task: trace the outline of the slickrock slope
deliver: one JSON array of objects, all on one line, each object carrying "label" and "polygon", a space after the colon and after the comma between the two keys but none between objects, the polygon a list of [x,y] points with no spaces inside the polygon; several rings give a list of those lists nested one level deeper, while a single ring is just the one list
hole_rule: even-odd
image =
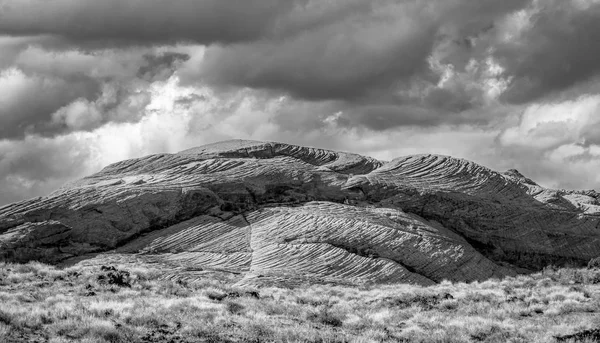
[{"label": "slickrock slope", "polygon": [[0,208],[0,259],[21,262],[33,259],[55,262],[96,252],[153,257],[176,269],[221,271],[240,274],[246,282],[281,282],[291,284],[298,282],[378,283],[407,282],[426,285],[444,280],[468,281],[513,275],[518,270],[540,268],[548,264],[583,263],[600,254],[599,194],[594,191],[547,190],[513,170],[501,174],[469,161],[436,155],[407,156],[386,163],[358,155],[277,143],[236,140],[218,143],[171,154],[160,154],[116,163],[93,175],[67,185],[46,197],[25,201]]}]

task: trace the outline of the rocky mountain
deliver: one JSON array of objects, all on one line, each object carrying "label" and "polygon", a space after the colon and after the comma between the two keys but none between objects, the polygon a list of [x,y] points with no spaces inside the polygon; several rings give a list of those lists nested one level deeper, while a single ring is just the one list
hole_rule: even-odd
[{"label": "rocky mountain", "polygon": [[520,271],[535,270],[550,264],[581,264],[600,254],[600,195],[594,191],[551,190],[538,185],[515,170],[499,173],[469,161],[438,155],[405,156],[388,162],[353,154],[277,143],[235,140],[208,145],[173,154],[159,154],[112,164],[98,173],[67,185],[48,196],[0,207],[0,260],[22,262],[34,259],[53,263],[97,253],[153,258],[174,267],[237,273],[246,282],[303,282],[378,283],[407,282],[426,285],[444,280],[469,281],[512,275]]}]

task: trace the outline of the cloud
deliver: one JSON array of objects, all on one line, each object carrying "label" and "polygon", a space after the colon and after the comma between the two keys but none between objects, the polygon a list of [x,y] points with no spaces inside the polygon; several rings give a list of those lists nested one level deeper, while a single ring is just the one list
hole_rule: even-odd
[{"label": "cloud", "polygon": [[586,146],[592,143],[600,143],[600,119],[598,115],[600,108],[600,95],[584,96],[574,100],[554,103],[531,104],[524,111],[518,126],[508,128],[499,137],[501,143],[505,145],[525,147],[533,149],[549,150],[554,149],[566,144],[578,144]]},{"label": "cloud", "polygon": [[6,36],[0,35],[0,70],[12,67],[18,55],[24,50],[31,46],[42,44],[44,42],[54,43],[57,40],[53,38],[44,36],[29,37],[31,36],[18,37]]},{"label": "cloud", "polygon": [[457,113],[447,112],[441,112],[433,108],[428,108],[412,105],[371,105],[349,108],[339,114],[335,120],[340,125],[350,127],[360,126],[377,131],[392,130],[405,126],[430,127],[444,123],[453,125],[470,124],[475,126],[488,124],[493,118],[492,116],[485,116],[473,111],[469,112],[462,111]]},{"label": "cloud", "polygon": [[[488,89],[481,89],[499,76],[483,78],[481,70],[466,70],[469,59],[455,57],[473,55],[476,38],[495,28],[495,22],[528,5],[530,0],[480,1],[476,4],[461,0],[423,2],[412,0],[400,2],[385,0],[367,2],[355,0],[326,2],[309,0],[283,2],[249,1],[242,4],[229,1],[201,1],[181,0],[167,4],[157,0],[141,2],[113,1],[102,2],[57,0],[39,16],[33,17],[27,9],[34,7],[44,9],[49,3],[36,0],[7,2],[3,12],[7,20],[0,22],[0,32],[13,35],[41,34],[58,36],[85,49],[96,43],[119,47],[163,43],[192,42],[206,45],[186,56],[173,54],[127,61],[139,67],[136,77],[151,81],[156,75],[146,71],[154,65],[169,64],[158,77],[165,80],[175,68],[183,83],[190,85],[209,85],[220,90],[229,92],[245,87],[273,92],[273,96],[287,95],[311,102],[337,100],[368,109],[395,108],[398,118],[389,115],[391,126],[403,125],[402,116],[406,114],[406,124],[433,124],[463,116],[451,114],[476,108],[487,102]],[[61,53],[75,62],[47,64],[45,70],[62,70],[67,66],[88,76],[87,63],[100,59],[97,53],[82,55],[72,52]],[[111,70],[121,70],[115,74],[131,77],[130,71],[106,61],[94,70],[97,77],[107,77]],[[34,62],[27,65],[34,69],[45,66]],[[34,52],[29,52],[29,62],[36,61]],[[414,113],[423,113],[424,119],[414,118]],[[454,70],[448,78],[448,70]]]},{"label": "cloud", "polygon": [[13,56],[12,67],[0,72],[0,139],[15,139],[22,138],[29,134],[52,136],[79,130],[91,130],[110,122],[128,122],[141,120],[143,109],[150,101],[147,89],[151,83],[167,79],[175,72],[177,64],[189,58],[187,54],[159,49],[100,50],[93,53],[76,50],[59,51],[49,50],[34,45],[23,48]]},{"label": "cloud", "polygon": [[515,15],[507,25],[516,24],[518,29],[496,42],[494,56],[513,80],[509,88],[502,96],[503,100],[515,103],[525,103],[568,88],[600,74],[600,62],[596,57],[600,52],[600,48],[597,43],[600,39],[600,1],[567,1],[551,0],[549,1],[536,1],[533,6]]},{"label": "cloud", "polygon": [[72,136],[59,138],[30,137],[18,141],[0,141],[0,190],[0,204],[11,202],[50,193],[62,185],[68,180],[80,177],[82,173],[89,173],[99,166],[89,164],[92,153],[92,147],[83,140],[76,139]]},{"label": "cloud", "polygon": [[[436,1],[429,3],[414,1],[393,2],[389,1],[374,1],[368,6],[359,6],[354,1],[343,7],[342,2],[336,2],[337,16],[327,11],[321,16],[329,20],[319,20],[321,8],[311,1],[306,7],[296,7],[282,19],[281,27],[286,36],[269,36],[262,40],[223,45],[212,45],[207,48],[200,66],[192,66],[182,71],[183,81],[192,82],[199,80],[218,86],[232,86],[274,90],[284,92],[299,98],[314,100],[325,99],[355,99],[386,93],[391,96],[397,89],[408,88],[416,81],[435,85],[441,76],[431,71],[429,57],[441,41],[463,39],[488,27],[498,18],[525,5],[529,1],[506,1],[501,4],[491,1],[479,2],[477,6],[461,1]],[[289,27],[305,29],[290,32]]]},{"label": "cloud", "polygon": [[54,35],[87,45],[125,44],[130,45],[172,44],[179,42],[191,42],[205,44],[216,42],[232,42],[255,39],[264,35],[275,23],[279,15],[302,1],[257,0],[250,1],[222,0],[175,0],[171,1],[155,0],[136,1],[132,0],[52,0],[4,0],[0,5],[0,34],[17,36],[30,35]]},{"label": "cloud", "polygon": [[188,54],[177,52],[165,52],[160,54],[148,54],[144,55],[144,63],[138,70],[136,76],[149,82],[158,81],[165,81],[178,69],[178,65],[190,59]]},{"label": "cloud", "polygon": [[207,49],[197,77],[213,85],[236,86],[280,90],[301,98],[312,99],[341,99],[354,98],[366,95],[370,91],[390,87],[399,80],[407,79],[428,69],[426,59],[429,53],[434,34],[433,29],[419,24],[419,15],[415,5],[393,9],[401,13],[390,14],[378,8],[368,15],[366,19],[350,17],[314,30],[309,30],[285,39],[223,46],[219,45],[212,46]]},{"label": "cloud", "polygon": [[484,36],[495,30],[495,23],[516,11],[526,8],[530,0],[501,1],[481,1],[476,4],[464,1],[402,2],[387,1],[361,2],[330,2],[326,6],[312,0],[304,6],[297,6],[280,19],[278,28],[273,35],[254,41],[210,45],[186,62],[178,72],[184,84],[191,85],[201,82],[224,92],[246,87],[271,93],[273,97],[285,96],[315,104],[323,101],[328,108],[338,107],[330,111],[344,113],[337,119],[348,125],[363,125],[369,129],[381,130],[404,126],[429,126],[443,124],[460,124],[472,121],[474,125],[485,125],[494,120],[487,113],[499,111],[482,109],[494,104],[510,83],[502,68],[491,56]]},{"label": "cloud", "polygon": [[544,185],[561,188],[582,188],[587,189],[600,186],[600,177],[596,171],[600,166],[600,119],[597,115],[600,108],[600,95],[583,95],[576,99],[545,103],[547,102],[529,104],[523,109],[518,122],[510,125],[497,134],[495,158],[505,161],[509,161],[523,173]]},{"label": "cloud", "polygon": [[55,131],[49,122],[50,115],[64,105],[79,98],[93,98],[99,87],[95,82],[75,81],[69,81],[62,79],[38,75],[27,75],[18,69],[13,68],[0,72],[0,138],[23,138],[26,133]]},{"label": "cloud", "polygon": [[61,108],[52,115],[52,120],[55,122],[63,123],[67,126],[78,130],[94,128],[102,119],[102,114],[99,109],[87,100],[81,98],[68,105]]},{"label": "cloud", "polygon": [[600,185],[596,171],[600,165],[600,122],[596,119],[600,102],[600,63],[596,60],[600,15],[600,3],[596,0],[478,0],[371,0],[287,0],[173,0],[106,0],[0,0],[0,178],[0,203],[46,193],[69,180],[80,177],[118,160],[161,152],[172,152],[219,140],[237,138],[279,141],[361,153],[387,159],[411,153],[442,153],[470,159],[498,170],[516,168],[545,185],[560,187],[587,188]]},{"label": "cloud", "polygon": [[69,131],[91,130],[101,126],[106,123],[110,123],[133,122],[138,121],[143,117],[145,107],[151,102],[151,95],[146,91],[135,91],[110,84],[104,86],[100,96],[93,101],[81,98],[77,99],[73,102],[62,107],[52,114],[51,125],[62,128]]}]

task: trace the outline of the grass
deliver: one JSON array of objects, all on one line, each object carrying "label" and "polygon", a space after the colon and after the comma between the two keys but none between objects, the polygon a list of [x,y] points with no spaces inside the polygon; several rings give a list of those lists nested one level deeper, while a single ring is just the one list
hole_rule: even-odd
[{"label": "grass", "polygon": [[445,282],[429,287],[394,285],[348,287],[326,285],[292,288],[263,288],[257,289],[236,287],[233,280],[208,275],[191,281],[176,279],[169,280],[159,266],[132,264],[104,266],[80,264],[63,270],[36,262],[22,265],[0,263],[0,342],[111,342],[449,342],[599,342],[600,336],[600,269],[548,268],[542,272],[525,276],[467,284]]}]

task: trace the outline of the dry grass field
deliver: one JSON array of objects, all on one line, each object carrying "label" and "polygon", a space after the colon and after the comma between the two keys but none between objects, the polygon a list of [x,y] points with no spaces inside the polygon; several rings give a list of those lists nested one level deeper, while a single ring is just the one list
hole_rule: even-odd
[{"label": "dry grass field", "polygon": [[426,288],[408,285],[363,286],[355,287],[324,285],[289,288],[251,288],[234,286],[234,280],[210,275],[193,281],[166,278],[158,266],[133,264],[89,265],[81,264],[62,269],[37,263],[23,264],[0,264],[0,342],[177,342],[487,342],[599,342],[600,336],[600,269],[547,269],[537,274],[471,284],[446,282]]}]

